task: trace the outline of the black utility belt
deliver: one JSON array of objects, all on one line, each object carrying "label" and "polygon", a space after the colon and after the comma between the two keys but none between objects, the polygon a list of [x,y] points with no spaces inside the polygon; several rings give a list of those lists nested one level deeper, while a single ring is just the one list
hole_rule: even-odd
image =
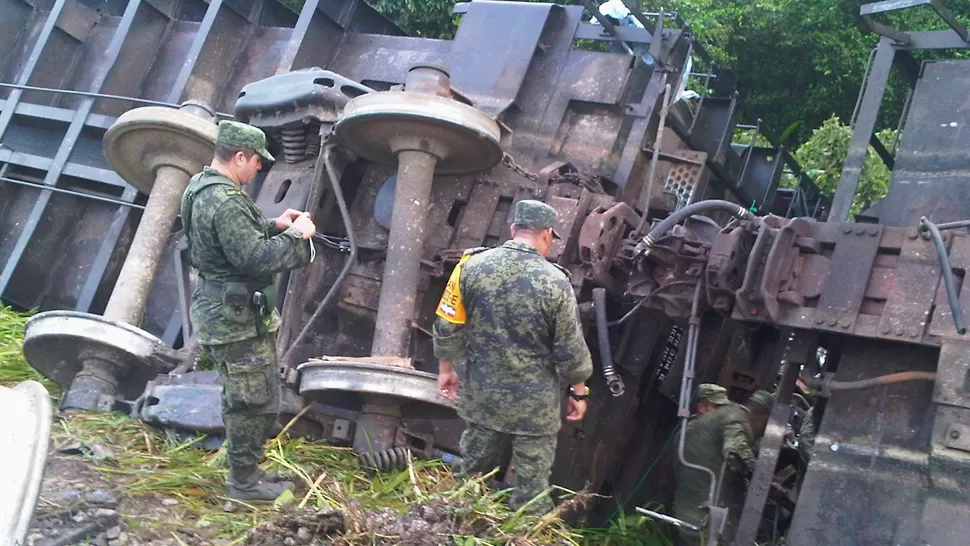
[{"label": "black utility belt", "polygon": [[264,317],[270,314],[276,305],[276,287],[272,284],[257,288],[253,288],[251,284],[242,282],[217,282],[201,279],[201,291],[205,294],[221,301],[228,314],[241,320],[245,320],[243,316],[247,307],[253,309],[259,317]]}]

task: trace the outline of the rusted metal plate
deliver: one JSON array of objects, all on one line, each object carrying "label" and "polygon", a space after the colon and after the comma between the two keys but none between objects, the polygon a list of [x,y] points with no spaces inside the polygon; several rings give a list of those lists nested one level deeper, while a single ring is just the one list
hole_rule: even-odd
[{"label": "rusted metal plate", "polygon": [[581,200],[555,196],[548,198],[547,203],[557,211],[557,221],[556,230],[564,240],[554,241],[547,258],[552,261],[558,261],[569,244],[575,245],[575,241],[570,241],[570,236],[575,230],[577,223],[581,223],[587,212],[588,198],[584,204]]},{"label": "rusted metal plate", "polygon": [[[460,26],[452,44],[452,57],[449,62],[453,84],[481,110],[492,117],[497,117],[512,105],[518,95],[529,68],[532,58],[536,54],[538,42],[551,10],[561,10],[561,7],[548,4],[471,3],[467,7],[466,17],[471,16],[468,23]],[[510,39],[495,40],[495,29],[502,29]]]},{"label": "rusted metal plate", "polygon": [[932,242],[919,237],[914,238],[908,237],[904,241],[893,277],[893,283],[880,320],[880,334],[887,335],[903,336],[913,339],[921,338],[926,327],[933,304],[938,282],[932,282],[940,277],[940,268],[936,250]]},{"label": "rusted metal plate", "polygon": [[831,268],[815,313],[814,322],[816,328],[842,332],[851,332],[860,309],[873,262],[877,253],[883,228],[877,225],[846,224],[840,228],[842,236],[838,240],[831,258]]},{"label": "rusted metal plate", "polygon": [[970,387],[967,380],[970,375],[970,344],[965,342],[947,341],[941,346],[937,368],[937,376],[935,384],[933,400],[938,403],[970,409]]},{"label": "rusted metal plate", "polygon": [[451,246],[455,248],[463,249],[481,246],[485,238],[495,209],[503,192],[500,184],[491,180],[481,180],[472,188],[468,204],[464,209]]}]

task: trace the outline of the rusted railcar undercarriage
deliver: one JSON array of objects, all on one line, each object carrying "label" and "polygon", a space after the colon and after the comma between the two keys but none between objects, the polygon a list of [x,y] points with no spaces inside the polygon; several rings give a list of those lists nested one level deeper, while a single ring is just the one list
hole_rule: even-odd
[{"label": "rusted railcar undercarriage", "polygon": [[[193,371],[194,342],[185,311],[192,282],[172,201],[211,148],[215,119],[232,116],[266,129],[279,159],[251,189],[269,217],[289,208],[310,210],[320,229],[318,258],[309,268],[281,278],[279,351],[289,395],[282,420],[301,412],[296,433],[353,445],[365,462],[381,469],[397,465],[406,454],[454,458],[462,423],[434,389],[429,332],[437,298],[463,249],[502,243],[515,201],[540,198],[559,210],[562,235],[550,258],[570,270],[597,367],[589,412],[583,423],[563,425],[553,481],[617,498],[591,507],[593,522],[653,500],[669,505],[677,434],[691,384],[718,380],[739,401],[756,388],[774,389],[777,398],[735,544],[751,544],[763,519],[770,482],[791,474],[791,402],[806,393],[798,376],[822,389],[814,415],[822,427],[807,471],[788,492],[798,509],[771,507],[792,544],[819,544],[834,536],[843,544],[959,544],[963,533],[958,515],[966,506],[966,356],[959,315],[970,238],[947,228],[935,246],[932,223],[970,218],[964,191],[970,159],[959,147],[970,110],[944,90],[968,81],[966,60],[916,64],[911,49],[968,47],[966,28],[949,18],[953,31],[903,33],[872,23],[882,37],[868,73],[848,160],[834,204],[821,195],[784,150],[732,144],[738,95],[725,74],[692,72],[708,62],[686,23],[673,14],[644,14],[628,3],[640,26],[617,26],[585,1],[597,24],[586,23],[582,6],[478,1],[455,6],[462,22],[453,41],[407,37],[363,2],[308,1],[299,14],[271,0],[91,2],[0,0],[0,59],[0,295],[14,305],[45,310],[28,324],[24,350],[31,364],[68,389],[66,407],[123,409],[161,426],[218,433],[220,416],[181,409],[219,406],[213,374]],[[890,195],[852,223],[845,222],[891,68],[909,75],[914,88],[898,153],[878,150],[895,169]],[[935,369],[857,385],[846,380]],[[778,188],[784,169],[794,173],[795,189]],[[899,2],[863,7],[869,19]]]}]

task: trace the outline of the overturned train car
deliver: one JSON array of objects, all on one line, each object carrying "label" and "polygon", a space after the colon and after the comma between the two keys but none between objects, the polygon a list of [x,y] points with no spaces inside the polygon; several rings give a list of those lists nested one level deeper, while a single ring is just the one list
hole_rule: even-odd
[{"label": "overturned train car", "polygon": [[[24,348],[30,363],[69,389],[66,401],[81,408],[124,408],[158,425],[213,431],[218,418],[160,410],[218,398],[214,378],[194,372],[192,331],[184,316],[193,275],[185,262],[171,198],[205,159],[217,118],[234,117],[266,129],[278,160],[250,189],[268,217],[290,208],[311,210],[321,231],[315,263],[280,280],[278,306],[284,321],[277,340],[292,415],[312,401],[299,432],[353,446],[373,467],[392,467],[410,452],[445,459],[455,456],[462,424],[435,390],[429,332],[437,300],[462,250],[504,242],[514,203],[523,198],[541,199],[558,209],[562,237],[550,258],[571,271],[596,369],[589,412],[582,423],[563,425],[553,477],[557,484],[614,497],[591,508],[593,522],[654,500],[669,505],[683,382],[719,381],[739,400],[758,387],[775,391],[777,401],[751,484],[736,544],[751,544],[762,522],[771,481],[796,482],[797,510],[777,511],[792,544],[815,544],[835,535],[845,544],[959,543],[957,511],[966,506],[961,479],[966,467],[960,433],[966,388],[958,379],[963,354],[940,271],[960,270],[965,235],[947,230],[938,253],[929,222],[918,228],[919,217],[939,203],[938,223],[970,217],[963,200],[944,197],[966,180],[962,157],[949,140],[970,115],[941,94],[940,80],[959,81],[966,64],[954,61],[912,71],[910,48],[965,46],[966,29],[945,34],[885,32],[870,69],[847,168],[833,206],[803,174],[784,149],[734,143],[738,95],[726,75],[713,73],[688,25],[673,14],[633,12],[640,25],[622,26],[580,6],[480,1],[455,5],[460,24],[453,41],[409,37],[361,1],[308,0],[299,13],[273,1],[110,2],[1,0],[5,28],[0,82],[0,295],[14,306],[45,310],[29,326]],[[859,223],[843,224],[891,68],[908,69],[914,86],[904,139],[885,159],[897,163],[890,196]],[[822,427],[806,474],[789,478],[791,400],[806,394],[798,374],[829,398],[814,412]],[[847,383],[902,370],[932,373],[940,360],[935,390],[924,382]],[[962,274],[945,278],[955,301],[962,299]],[[886,487],[905,492],[905,503],[884,504]],[[926,159],[928,150],[947,161],[945,170]],[[794,187],[779,188],[786,171]]]}]

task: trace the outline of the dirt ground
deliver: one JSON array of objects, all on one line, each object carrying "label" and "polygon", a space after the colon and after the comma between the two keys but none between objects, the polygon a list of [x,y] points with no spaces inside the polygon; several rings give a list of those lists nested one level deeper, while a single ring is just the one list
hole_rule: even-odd
[{"label": "dirt ground", "polygon": [[441,500],[431,500],[414,504],[403,515],[390,508],[375,512],[365,512],[352,500],[343,509],[299,509],[287,506],[277,510],[254,511],[247,507],[229,503],[213,506],[213,510],[223,511],[226,518],[238,520],[238,538],[217,537],[225,528],[217,530],[203,523],[212,518],[198,518],[198,511],[186,509],[185,500],[157,495],[127,495],[123,478],[113,480],[89,458],[55,452],[50,455],[32,526],[26,544],[30,546],[58,546],[72,544],[107,546],[226,546],[237,544],[256,546],[323,545],[348,546],[358,544],[418,546],[455,545],[454,535],[474,535],[478,525],[467,517],[467,511]]}]

